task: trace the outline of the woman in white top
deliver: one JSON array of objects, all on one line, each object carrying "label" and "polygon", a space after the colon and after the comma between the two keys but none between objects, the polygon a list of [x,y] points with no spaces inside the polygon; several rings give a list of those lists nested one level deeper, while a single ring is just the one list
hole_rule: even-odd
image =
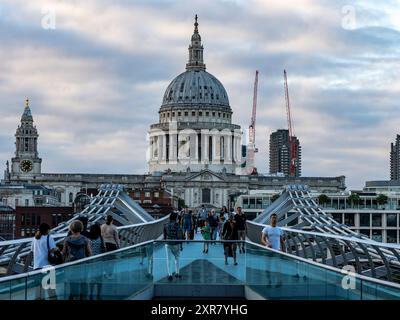
[{"label": "woman in white top", "polygon": [[34,269],[42,268],[50,265],[48,258],[48,254],[49,250],[56,248],[56,245],[52,236],[49,235],[50,227],[47,223],[43,223],[39,226],[39,230],[36,233],[34,238],[32,242],[31,249],[33,253],[33,264]]}]

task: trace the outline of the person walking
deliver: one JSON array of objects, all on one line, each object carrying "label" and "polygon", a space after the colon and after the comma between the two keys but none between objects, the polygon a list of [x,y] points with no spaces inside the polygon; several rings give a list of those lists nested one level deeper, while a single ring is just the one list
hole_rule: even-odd
[{"label": "person walking", "polygon": [[[101,234],[106,248],[106,252],[111,252],[116,250],[120,248],[120,239],[119,241],[118,231],[116,227],[113,223],[114,221],[112,216],[108,215],[106,219],[106,223],[101,226]],[[105,261],[107,261],[105,265],[105,277],[110,280],[113,276],[114,270],[114,264],[112,260],[116,258],[112,255],[106,258]]]},{"label": "person walking", "polygon": [[48,259],[49,251],[52,250],[58,250],[58,249],[52,236],[49,235],[50,227],[47,223],[43,223],[39,226],[39,230],[36,233],[34,238],[31,244],[31,250],[33,254],[33,269],[35,270],[51,265]]},{"label": "person walking", "polygon": [[[262,231],[261,238],[261,243],[269,248],[280,251],[286,251],[285,246],[283,234],[281,228],[277,226],[277,217],[276,213],[272,213],[270,219],[270,225],[266,226]],[[278,269],[274,262],[276,259],[273,255],[267,258],[266,270],[268,271],[267,275],[269,279],[269,283],[271,284],[272,277],[272,273],[276,273],[277,275],[274,279],[277,279],[277,287],[281,286],[282,281],[281,280],[281,274],[275,269]]]},{"label": "person walking", "polygon": [[194,226],[193,225],[193,221],[192,212],[187,208],[185,208],[182,215],[183,229],[184,237],[186,240],[190,240],[191,238],[191,232]]},{"label": "person walking", "polygon": [[170,222],[164,225],[164,230],[163,234],[164,236],[164,240],[174,240],[172,241],[167,241],[165,245],[166,255],[166,264],[168,276],[168,280],[171,281],[173,278],[171,263],[174,262],[175,268],[175,277],[180,278],[179,269],[180,246],[180,242],[178,241],[183,239],[182,231],[178,222],[177,221],[177,215],[174,211],[170,215]]},{"label": "person walking", "polygon": [[210,236],[211,232],[208,221],[207,219],[205,222],[205,224],[201,229],[201,233],[203,237],[204,241],[205,240],[203,248],[203,253],[208,253],[208,244],[210,244],[206,241],[208,241],[212,238]]},{"label": "person walking", "polygon": [[99,224],[95,223],[90,228],[89,234],[90,244],[92,252],[92,255],[97,255],[106,252],[106,248],[104,240],[101,234],[101,228]]},{"label": "person walking", "polygon": [[[50,227],[47,223],[43,223],[39,225],[39,229],[36,233],[31,244],[31,251],[33,255],[33,269],[35,270],[46,267],[51,265],[48,259],[50,251],[59,251],[52,236],[49,233]],[[45,293],[41,286],[36,286],[36,299],[40,300],[45,298]],[[48,292],[49,299],[56,298],[56,291],[53,289],[49,289]]]},{"label": "person walking", "polygon": [[234,218],[238,230],[238,234],[239,240],[241,240],[244,242],[239,243],[239,253],[245,253],[245,243],[247,231],[246,217],[244,213],[243,214],[242,209],[239,205],[239,207],[237,207],[237,212]]},{"label": "person walking", "polygon": [[106,223],[101,226],[101,234],[104,240],[105,245],[107,253],[108,252],[113,251],[119,249],[120,245],[120,239],[119,241],[118,231],[116,227],[113,223],[114,221],[112,216],[108,215],[106,219]]},{"label": "person walking", "polygon": [[222,212],[221,212],[219,217],[218,220],[218,235],[220,240],[222,240],[223,239],[222,234],[223,226],[226,221],[227,221],[226,214]]},{"label": "person walking", "polygon": [[[85,258],[91,256],[92,254],[90,246],[90,240],[86,237],[80,234],[83,230],[83,224],[80,220],[76,220],[71,223],[70,227],[71,235],[66,237],[64,241],[63,252],[64,257],[66,262],[70,262]],[[80,300],[85,300],[87,297],[87,287],[86,282],[84,279],[84,275],[78,273],[67,279],[71,282],[70,283],[69,299],[72,300],[77,297]]]},{"label": "person walking", "polygon": [[83,230],[83,226],[82,221],[76,220],[71,223],[70,227],[71,235],[66,237],[64,241],[63,249],[63,253],[66,262],[74,261],[88,257],[92,255],[89,239],[81,234],[81,231]]},{"label": "person walking", "polygon": [[[89,271],[90,276],[88,277],[89,287],[89,300],[93,300],[95,293],[95,289],[97,288],[96,298],[100,301],[102,285],[103,267],[102,263],[98,263],[93,264]],[[99,224],[95,223],[90,228],[89,234],[90,244],[92,255],[96,255],[101,254],[106,252],[106,248],[105,245],[104,240],[101,234],[101,228]]]},{"label": "person walking", "polygon": [[[211,240],[216,240],[218,224],[218,217],[216,217],[214,208],[209,213],[208,218],[211,234]],[[212,244],[215,244],[215,242],[212,242]]]},{"label": "person walking", "polygon": [[204,205],[202,205],[200,211],[199,209],[198,216],[199,226],[201,229],[204,225],[204,221],[207,220],[208,216],[208,213]]},{"label": "person walking", "polygon": [[275,250],[281,251],[285,251],[285,245],[282,230],[281,228],[277,226],[277,217],[276,213],[272,213],[270,219],[270,225],[266,226],[262,231],[261,242],[264,245]]},{"label": "person walking", "polygon": [[[233,215],[230,215],[227,222],[224,223],[222,234],[223,234],[223,239],[233,241],[238,240],[238,231]],[[238,264],[236,260],[236,250],[237,246],[236,242],[224,242],[223,245],[224,246],[225,264],[228,265],[228,257],[233,257],[235,266]]]}]

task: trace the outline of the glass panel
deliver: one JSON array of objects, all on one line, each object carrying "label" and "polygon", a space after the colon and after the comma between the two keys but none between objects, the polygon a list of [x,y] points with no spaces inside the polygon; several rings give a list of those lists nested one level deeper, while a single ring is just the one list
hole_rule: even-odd
[{"label": "glass panel", "polygon": [[382,214],[378,213],[373,213],[372,216],[372,226],[374,227],[378,227],[382,226]]},{"label": "glass panel", "polygon": [[342,213],[332,213],[332,216],[334,220],[341,224],[342,222]]},{"label": "glass panel", "polygon": [[359,214],[360,218],[360,226],[363,227],[370,227],[370,214],[368,213],[361,213]]},{"label": "glass panel", "polygon": [[[154,258],[154,280],[159,284],[169,284],[171,283],[168,279],[169,274],[175,275],[172,283],[186,284],[203,285],[210,286],[220,284],[239,285],[243,285],[245,278],[245,267],[246,259],[245,255],[239,253],[239,243],[232,243],[232,251],[220,241],[190,241],[178,242],[170,244],[164,241],[155,241]],[[234,265],[234,258],[230,256],[227,259],[227,265],[225,264],[224,249],[228,249],[229,252],[236,255],[237,265]],[[181,278],[175,278],[176,272],[180,274]]]},{"label": "glass panel", "polygon": [[385,300],[400,299],[400,293],[398,289],[392,288],[383,284],[379,284],[363,280],[362,283],[362,298],[365,300]]},{"label": "glass panel", "polygon": [[250,207],[250,209],[254,209],[255,207],[255,198],[251,198],[249,199],[250,203],[249,209]]},{"label": "glass panel", "polygon": [[0,300],[9,300],[10,298],[10,281],[5,281],[0,283]]},{"label": "glass panel", "polygon": [[387,243],[397,243],[397,230],[387,230]]},{"label": "glass panel", "polygon": [[370,229],[361,229],[359,230],[360,234],[362,234],[368,236],[370,239]]},{"label": "glass panel", "polygon": [[13,300],[25,300],[25,295],[26,289],[25,291],[26,285],[26,277],[21,277],[23,278],[13,279],[15,280],[10,280],[10,299]]},{"label": "glass panel", "polygon": [[387,226],[390,227],[396,227],[397,225],[397,214],[387,214]]},{"label": "glass panel", "polygon": [[372,235],[371,239],[375,241],[382,242],[382,230],[372,230]]},{"label": "glass panel", "polygon": [[261,198],[257,198],[256,201],[256,208],[258,209],[262,209],[262,199]]},{"label": "glass panel", "polygon": [[355,225],[354,218],[354,214],[352,213],[345,213],[344,217],[345,219],[344,223],[348,226],[353,226]]}]

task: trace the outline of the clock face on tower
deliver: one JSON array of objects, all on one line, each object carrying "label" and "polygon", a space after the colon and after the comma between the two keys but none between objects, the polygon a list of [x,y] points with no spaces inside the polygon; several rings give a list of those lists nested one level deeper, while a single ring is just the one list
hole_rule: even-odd
[{"label": "clock face on tower", "polygon": [[29,160],[24,160],[20,163],[20,167],[23,172],[30,172],[33,168],[33,163]]}]

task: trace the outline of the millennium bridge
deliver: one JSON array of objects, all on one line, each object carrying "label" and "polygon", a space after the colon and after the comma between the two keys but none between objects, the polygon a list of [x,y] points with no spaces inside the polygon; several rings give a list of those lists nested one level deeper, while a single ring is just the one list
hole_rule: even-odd
[{"label": "millennium bridge", "polygon": [[[275,299],[327,299],[331,300],[400,299],[400,246],[376,242],[351,230],[344,225],[338,223],[313,200],[307,186],[291,185],[282,190],[280,197],[252,221],[247,221],[247,238],[244,242],[245,253],[237,255],[238,265],[225,264],[222,241],[210,241],[207,255],[202,252],[204,242],[197,233],[194,240],[182,241],[182,249],[180,253],[180,277],[169,281],[166,266],[167,261],[165,243],[162,239],[163,227],[169,220],[169,216],[156,220],[125,193],[121,185],[102,185],[98,193],[84,210],[50,231],[57,243],[61,243],[67,234],[69,224],[81,216],[88,217],[88,227],[95,223],[104,223],[107,215],[111,215],[122,226],[118,227],[122,247],[118,250],[39,270],[32,270],[31,238],[0,242],[0,267],[3,271],[0,281],[0,300],[71,299],[98,299],[109,300],[178,298]],[[280,252],[260,245],[261,229],[268,224],[271,213],[277,213],[279,225],[284,232],[286,252]]]}]

